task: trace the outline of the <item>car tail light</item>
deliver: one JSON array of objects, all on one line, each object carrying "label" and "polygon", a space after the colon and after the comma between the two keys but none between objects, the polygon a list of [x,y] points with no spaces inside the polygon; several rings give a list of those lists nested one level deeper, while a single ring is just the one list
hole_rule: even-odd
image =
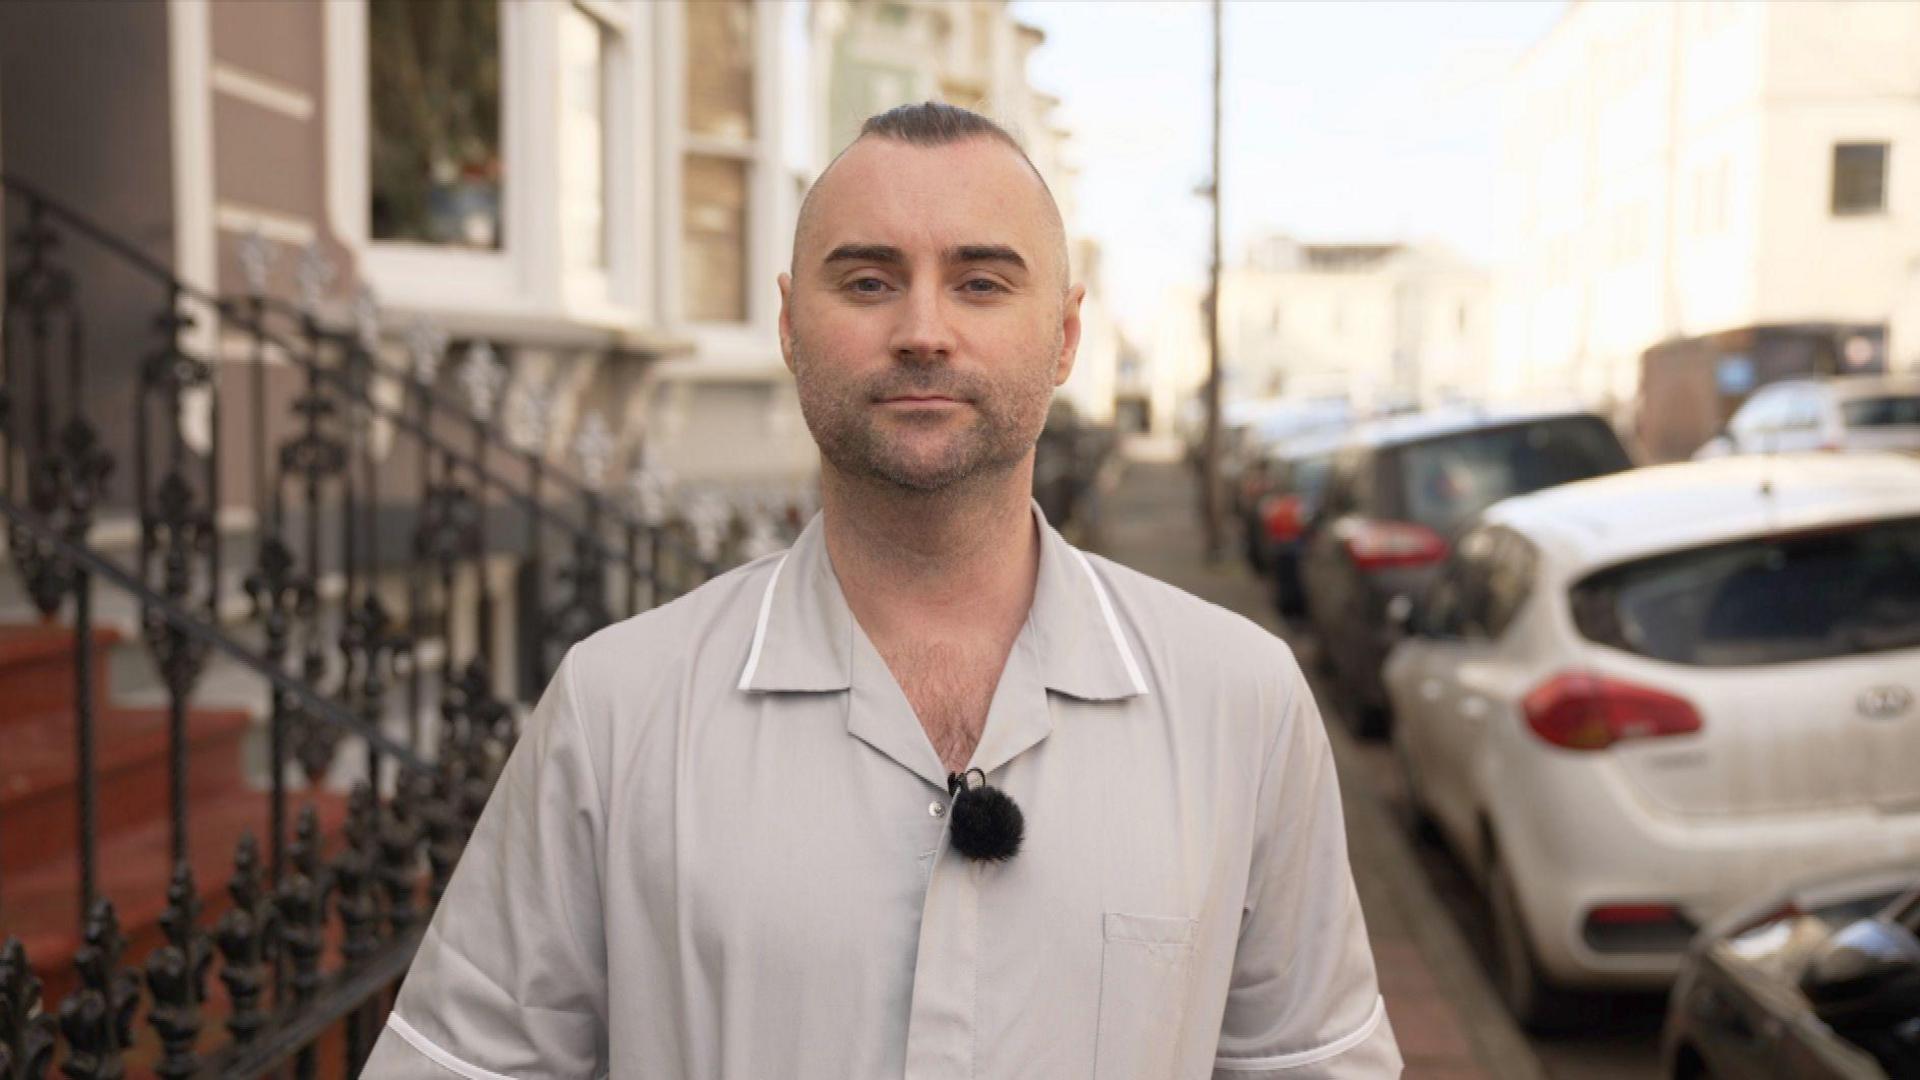
[{"label": "car tail light", "polygon": [[1600,750],[1622,740],[1696,733],[1702,727],[1701,717],[1691,704],[1681,698],[1626,682],[1584,673],[1570,673],[1557,676],[1528,694],[1522,704],[1528,726],[1547,743],[1567,749],[1585,751]]},{"label": "car tail light", "polygon": [[1604,903],[1588,910],[1583,927],[1583,938],[1590,947],[1603,952],[1638,952],[1671,951],[1684,948],[1697,927],[1675,904],[1664,902]]},{"label": "car tail light", "polygon": [[1265,534],[1269,540],[1277,542],[1289,542],[1297,539],[1302,532],[1301,499],[1298,495],[1274,496],[1261,500],[1260,514]]},{"label": "car tail light", "polygon": [[1345,530],[1342,537],[1348,556],[1358,570],[1369,571],[1398,567],[1414,567],[1434,564],[1445,558],[1448,548],[1446,541],[1437,532],[1417,524],[1387,521],[1355,520]]}]

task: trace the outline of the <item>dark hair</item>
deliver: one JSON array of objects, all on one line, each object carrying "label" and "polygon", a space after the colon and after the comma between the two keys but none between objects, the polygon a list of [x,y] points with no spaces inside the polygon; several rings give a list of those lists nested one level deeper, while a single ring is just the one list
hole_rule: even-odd
[{"label": "dark hair", "polygon": [[940,146],[975,137],[994,138],[1024,153],[1018,142],[1008,131],[986,116],[965,108],[937,102],[929,101],[916,104],[903,104],[868,118],[862,126],[859,137],[876,136],[919,146]]}]

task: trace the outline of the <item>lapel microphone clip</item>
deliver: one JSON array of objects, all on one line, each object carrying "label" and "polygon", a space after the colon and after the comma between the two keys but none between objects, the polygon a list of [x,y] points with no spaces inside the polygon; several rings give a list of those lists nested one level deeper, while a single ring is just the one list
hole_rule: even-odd
[{"label": "lapel microphone clip", "polygon": [[1017,804],[1005,793],[987,784],[983,771],[977,768],[961,773],[949,773],[948,792],[953,798],[949,816],[951,840],[954,848],[967,857],[982,862],[1005,862],[1017,854],[1024,836],[1024,817]]}]

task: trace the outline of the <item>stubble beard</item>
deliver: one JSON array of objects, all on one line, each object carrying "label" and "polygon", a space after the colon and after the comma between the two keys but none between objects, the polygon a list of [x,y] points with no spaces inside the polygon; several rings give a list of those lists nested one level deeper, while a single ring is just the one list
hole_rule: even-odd
[{"label": "stubble beard", "polygon": [[[797,389],[803,416],[826,461],[844,477],[901,491],[931,495],[956,492],[1019,466],[1037,442],[1053,393],[1052,366],[1045,357],[1016,365],[1005,380],[996,381],[955,370],[941,362],[897,363],[881,374],[863,380],[838,378],[797,333],[791,343]],[[968,403],[965,427],[931,451],[920,449],[908,433],[894,429],[922,423],[946,427],[956,423],[952,416],[898,417],[884,425],[876,401],[904,394],[937,394]]]}]

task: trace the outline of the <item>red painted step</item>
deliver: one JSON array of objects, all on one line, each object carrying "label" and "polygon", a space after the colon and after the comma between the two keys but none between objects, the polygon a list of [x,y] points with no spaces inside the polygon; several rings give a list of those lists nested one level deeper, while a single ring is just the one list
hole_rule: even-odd
[{"label": "red painted step", "polygon": [[[75,698],[75,635],[72,629],[56,622],[0,624],[0,730],[4,730],[15,720],[71,709]],[[92,636],[94,644],[93,694],[96,708],[107,701],[107,652],[122,639],[119,632],[97,627]]]},{"label": "red painted step", "polygon": [[[0,878],[0,937],[20,936],[36,972],[46,982],[45,1000],[56,1001],[75,985],[71,958],[81,943],[78,852],[70,850],[23,873]],[[170,826],[163,812],[142,824],[101,836],[97,864],[99,894],[113,900],[128,947],[124,961],[135,966],[164,941],[158,927],[172,870]],[[189,812],[189,845],[196,886],[205,908],[200,924],[210,928],[229,904],[225,888],[232,872],[234,849],[243,835],[251,832],[260,842],[263,864],[268,856],[269,795],[242,789],[194,802]],[[336,838],[347,813],[345,797],[319,791],[289,793],[288,824],[290,833],[302,805],[315,805],[323,837]]]},{"label": "red painted step", "polygon": [[[0,883],[62,853],[78,849],[77,718],[64,712],[15,720],[5,726],[0,757]],[[162,709],[108,709],[95,720],[96,834],[103,837],[167,814],[170,786],[168,713]],[[242,783],[243,744],[251,719],[241,710],[194,709],[187,715],[188,795],[190,805],[236,790]]]}]

